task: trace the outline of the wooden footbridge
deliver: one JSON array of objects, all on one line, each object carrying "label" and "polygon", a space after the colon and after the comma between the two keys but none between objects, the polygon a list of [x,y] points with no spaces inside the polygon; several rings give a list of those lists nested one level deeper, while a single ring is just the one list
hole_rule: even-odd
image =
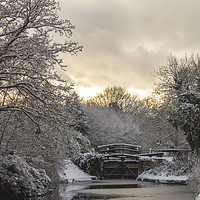
[{"label": "wooden footbridge", "polygon": [[140,152],[141,146],[137,145],[128,144],[122,143],[113,143],[115,144],[102,145],[97,147],[99,153],[103,154],[103,158],[101,170],[101,177],[104,179],[136,179],[138,175],[139,170],[141,172],[140,173],[146,170],[146,169],[150,169],[152,164],[151,161],[148,163],[140,160],[139,158],[144,157],[142,156],[147,156],[151,157],[152,156],[161,157],[167,152],[178,152],[178,153],[187,151],[189,150],[173,149],[168,149],[152,150],[151,152],[140,154]]}]

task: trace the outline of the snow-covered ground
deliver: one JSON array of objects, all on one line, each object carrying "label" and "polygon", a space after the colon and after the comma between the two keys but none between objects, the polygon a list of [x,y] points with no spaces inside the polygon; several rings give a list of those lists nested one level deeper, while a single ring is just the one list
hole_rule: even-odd
[{"label": "snow-covered ground", "polygon": [[140,160],[150,160],[154,161],[160,159],[164,160],[165,161],[162,165],[146,171],[139,175],[137,179],[140,180],[145,181],[153,181],[163,183],[186,183],[188,179],[188,176],[185,174],[180,173],[170,167],[173,167],[173,159],[172,157],[160,157],[162,158],[157,157],[153,157],[143,156],[145,157],[141,157]]},{"label": "snow-covered ground", "polygon": [[196,198],[195,200],[200,200],[200,193]]},{"label": "snow-covered ground", "polygon": [[177,176],[169,175],[168,177],[168,175],[164,173],[159,175],[155,174],[151,174],[151,171],[147,171],[138,176],[138,180],[143,180],[141,181],[145,180],[158,182],[163,183],[186,183],[188,179],[188,176],[184,175],[186,176]]},{"label": "snow-covered ground", "polygon": [[68,183],[77,182],[90,181],[94,179],[96,179],[96,177],[92,176],[91,176],[87,174],[81,170],[70,160],[65,160],[64,162],[64,166],[63,171],[59,172],[60,180],[62,182],[70,182]]},{"label": "snow-covered ground", "polygon": [[64,160],[64,165],[63,169],[59,172],[58,173],[60,177],[60,182],[63,183],[70,183],[68,184],[60,184],[58,189],[59,189],[58,193],[60,198],[63,200],[72,200],[76,195],[76,191],[78,190],[82,190],[88,187],[85,185],[73,184],[71,183],[80,182],[87,182],[92,180],[96,178],[96,177],[88,175],[80,169],[70,160]]},{"label": "snow-covered ground", "polygon": [[140,158],[138,159],[143,160],[153,160],[151,161],[156,160],[165,160],[169,162],[172,162],[173,161],[173,157],[164,157],[150,156],[152,157],[148,156],[140,156]]}]

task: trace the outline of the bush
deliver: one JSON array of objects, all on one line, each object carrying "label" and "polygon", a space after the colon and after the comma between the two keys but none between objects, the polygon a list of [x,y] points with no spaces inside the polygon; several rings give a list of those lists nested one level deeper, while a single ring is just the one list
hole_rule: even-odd
[{"label": "bush", "polygon": [[188,184],[193,191],[199,193],[200,193],[200,158],[198,154],[194,154],[191,159],[191,161],[192,165],[190,174],[188,182]]},{"label": "bush", "polygon": [[101,173],[101,168],[102,154],[96,153],[94,150],[86,153],[82,153],[75,155],[72,157],[72,161],[81,169],[85,172],[91,175],[96,176],[99,178]]}]

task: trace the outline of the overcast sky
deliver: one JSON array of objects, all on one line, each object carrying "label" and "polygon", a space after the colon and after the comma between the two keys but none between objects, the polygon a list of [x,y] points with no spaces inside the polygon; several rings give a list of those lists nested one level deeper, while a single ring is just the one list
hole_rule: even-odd
[{"label": "overcast sky", "polygon": [[185,54],[198,53],[200,49],[200,0],[60,0],[62,12],[60,17],[68,19],[76,26],[72,40],[78,41],[84,47],[83,51],[76,56],[63,56],[64,60],[69,66],[67,71],[64,76],[67,80],[68,78],[78,86],[89,87],[103,87],[116,85],[128,88],[143,89],[148,89],[152,88],[155,81],[152,74],[159,66],[167,64],[167,56],[171,53],[174,55],[183,57]]}]

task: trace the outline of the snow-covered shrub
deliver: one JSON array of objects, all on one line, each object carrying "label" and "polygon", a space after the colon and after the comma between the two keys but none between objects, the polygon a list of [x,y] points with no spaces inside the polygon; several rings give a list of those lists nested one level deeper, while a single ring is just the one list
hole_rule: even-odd
[{"label": "snow-covered shrub", "polygon": [[200,191],[200,163],[196,163],[193,167],[190,175],[189,178],[188,185],[189,183],[190,188],[194,191],[199,193]]},{"label": "snow-covered shrub", "polygon": [[198,193],[200,193],[200,157],[196,154],[194,154],[191,158],[191,166],[192,164],[191,170],[188,181],[188,184],[192,190]]},{"label": "snow-covered shrub", "polygon": [[41,169],[38,169],[34,168],[27,164],[27,162],[22,158],[16,155],[10,155],[6,156],[2,156],[0,159],[0,196],[3,195],[16,197],[20,197],[21,200],[25,197],[36,196],[40,196],[44,195],[48,193],[48,185],[50,184],[50,180],[48,176],[46,174],[45,170]]},{"label": "snow-covered shrub", "polygon": [[171,167],[174,172],[175,176],[176,174],[179,175],[186,175],[190,174],[191,169],[194,163],[194,158],[193,158],[194,156],[190,153],[183,153],[179,155],[178,155],[173,158],[173,161]]},{"label": "snow-covered shrub", "polygon": [[72,161],[81,169],[85,172],[91,175],[97,176],[98,177],[100,176],[101,168],[102,154],[96,153],[94,150],[90,150],[92,151],[86,153],[82,153],[75,155],[72,157]]},{"label": "snow-covered shrub", "polygon": [[89,139],[81,133],[74,130],[71,133],[71,137],[69,147],[69,154],[71,155],[75,155],[86,152],[90,151],[91,147],[91,145]]}]

